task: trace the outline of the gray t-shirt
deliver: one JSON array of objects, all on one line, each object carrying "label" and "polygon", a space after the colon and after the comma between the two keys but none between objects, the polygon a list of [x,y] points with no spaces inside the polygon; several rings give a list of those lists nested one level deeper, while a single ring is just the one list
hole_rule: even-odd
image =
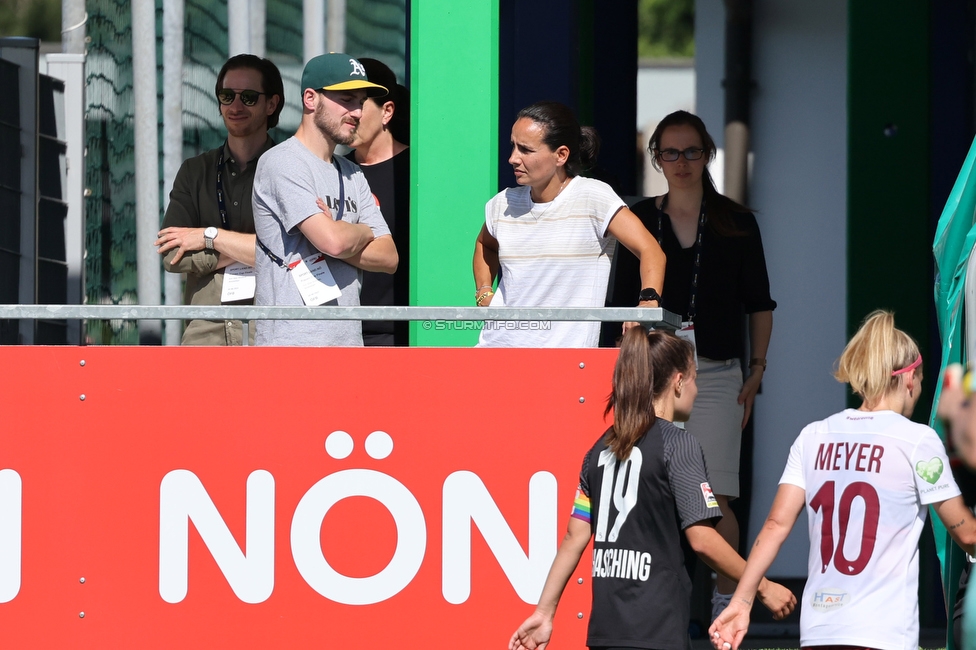
[{"label": "gray t-shirt", "polygon": [[[334,219],[339,213],[340,186],[336,167],[315,156],[297,138],[293,137],[265,153],[259,160],[254,178],[253,205],[255,229],[259,241],[287,265],[318,251],[301,232],[298,226],[307,218],[321,211],[315,203],[319,196],[330,206]],[[256,344],[270,346],[362,346],[361,321],[272,321],[256,321]],[[391,234],[359,166],[343,157],[333,156],[341,168],[344,198],[341,217],[344,222],[368,224],[375,238]],[[255,305],[284,306],[303,306],[304,302],[290,272],[273,261],[259,246],[256,251],[256,282]],[[355,306],[360,305],[361,270],[339,259],[329,258],[328,265],[342,293],[338,299],[325,304]]]}]

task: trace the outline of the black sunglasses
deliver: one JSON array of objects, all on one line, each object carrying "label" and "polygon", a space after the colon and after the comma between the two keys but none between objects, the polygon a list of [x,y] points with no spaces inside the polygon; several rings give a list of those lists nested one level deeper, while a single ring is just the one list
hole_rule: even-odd
[{"label": "black sunglasses", "polygon": [[246,106],[253,106],[257,103],[259,96],[266,95],[266,93],[250,90],[235,91],[228,88],[223,88],[216,92],[216,96],[219,102],[224,105],[232,105],[236,96],[240,94],[241,102]]},{"label": "black sunglasses", "polygon": [[667,149],[654,152],[661,160],[669,162],[676,162],[682,154],[688,160],[697,160],[703,157],[704,149],[692,147],[681,151],[674,149]]}]

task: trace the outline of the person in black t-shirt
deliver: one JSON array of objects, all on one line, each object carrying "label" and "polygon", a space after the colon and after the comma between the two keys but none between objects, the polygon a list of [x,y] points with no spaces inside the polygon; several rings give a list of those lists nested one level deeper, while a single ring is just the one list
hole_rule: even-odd
[{"label": "person in black t-shirt", "polygon": [[[746,563],[717,533],[712,522],[722,515],[710,488],[701,449],[697,441],[670,421],[687,419],[697,393],[692,345],[665,331],[648,331],[638,325],[625,334],[614,373],[607,413],[613,412],[613,424],[585,455],[572,516],[547,578],[536,610],[510,638],[509,650],[543,648],[549,641],[557,604],[592,535],[594,542],[592,573],[593,603],[586,644],[591,648],[651,648],[680,650],[689,648],[690,580],[685,570],[681,541],[682,532],[695,552],[714,569],[734,580],[740,576]],[[760,598],[778,620],[789,615],[797,601],[786,587],[764,580]]]},{"label": "person in black t-shirt", "polygon": [[[397,83],[395,75],[389,67],[376,59],[359,58],[369,81],[389,88],[389,93],[382,97],[367,99],[351,145],[354,150],[346,156],[359,164],[392,234],[397,250],[401,253],[399,267],[394,275],[365,271],[363,275],[360,304],[378,306],[409,305],[409,195],[410,173],[408,93],[405,87]],[[408,321],[363,321],[363,337],[365,346],[409,346]]]},{"label": "person in black t-shirt", "polygon": [[[717,192],[706,166],[717,150],[701,119],[683,110],[664,117],[648,140],[654,166],[666,175],[669,193],[637,203],[632,210],[659,242],[667,257],[662,307],[682,316],[683,332],[696,346],[701,394],[686,428],[701,442],[715,493],[723,515],[717,529],[732,546],[739,546],[739,526],[728,502],[738,497],[741,438],[766,369],[766,356],[776,304],[771,298],[762,242],[756,219],[749,209]],[[626,299],[637,291],[633,259],[626,250],[618,250],[610,305],[627,305]],[[713,600],[713,616],[723,609],[736,585],[719,578]],[[744,348],[746,316],[748,320],[749,356]],[[743,382],[742,367],[748,365],[749,374]]]}]

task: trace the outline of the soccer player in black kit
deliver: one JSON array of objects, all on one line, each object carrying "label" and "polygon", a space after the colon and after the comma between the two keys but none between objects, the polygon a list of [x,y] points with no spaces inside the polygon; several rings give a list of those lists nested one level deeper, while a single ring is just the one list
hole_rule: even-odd
[{"label": "soccer player in black kit", "polygon": [[[721,513],[710,487],[700,446],[695,438],[672,423],[687,418],[697,393],[692,345],[669,333],[636,327],[626,332],[616,364],[607,412],[614,411],[613,424],[584,456],[573,512],[566,533],[553,562],[535,612],[512,634],[509,650],[534,650],[548,645],[557,604],[592,535],[594,542],[592,574],[593,603],[586,642],[591,649],[634,648],[688,650],[691,583],[685,568],[680,536],[683,532],[693,550],[714,570],[737,581],[746,563],[713,528]],[[783,586],[764,579],[758,594],[777,620],[787,616],[797,604],[794,595]]]}]

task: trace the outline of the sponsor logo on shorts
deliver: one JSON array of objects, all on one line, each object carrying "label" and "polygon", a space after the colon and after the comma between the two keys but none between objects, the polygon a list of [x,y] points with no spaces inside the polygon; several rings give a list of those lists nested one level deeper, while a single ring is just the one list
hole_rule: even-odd
[{"label": "sponsor logo on shorts", "polygon": [[706,506],[709,508],[718,508],[719,505],[714,495],[713,491],[708,482],[704,482],[700,484]]},{"label": "sponsor logo on shorts", "polygon": [[825,589],[813,593],[811,605],[815,610],[826,611],[842,608],[849,600],[849,594],[845,591],[833,589]]}]

